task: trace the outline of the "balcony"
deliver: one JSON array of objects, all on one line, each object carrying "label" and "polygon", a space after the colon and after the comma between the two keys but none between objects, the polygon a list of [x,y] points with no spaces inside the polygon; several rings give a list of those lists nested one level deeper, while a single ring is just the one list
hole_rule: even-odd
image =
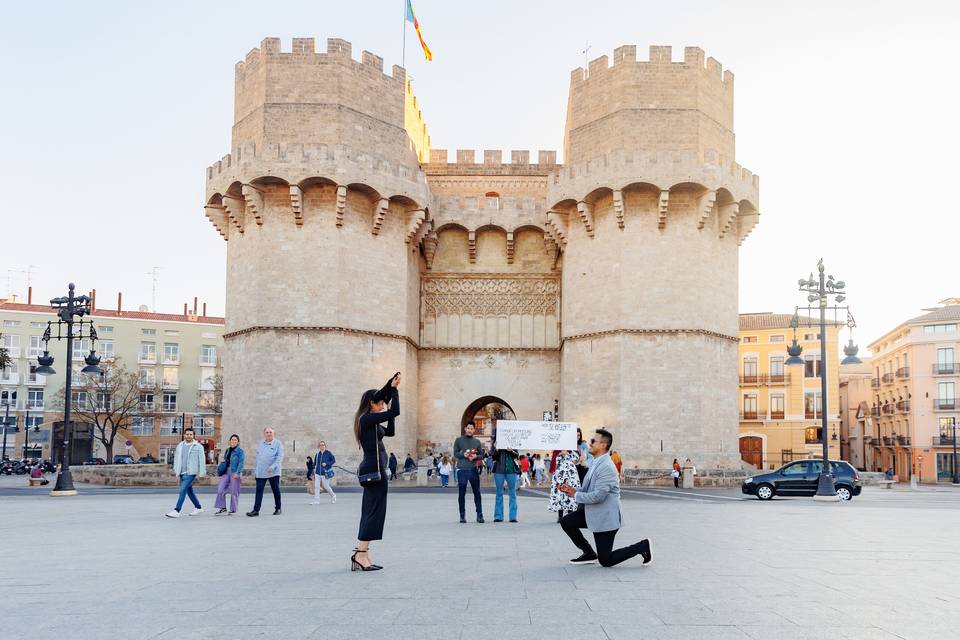
[{"label": "balcony", "polygon": [[28,399],[26,402],[25,407],[27,411],[44,411],[44,400],[32,400]]},{"label": "balcony", "polygon": [[899,445],[908,446],[910,445],[910,436],[898,435],[897,437],[897,441]]},{"label": "balcony", "polygon": [[758,386],[761,382],[761,376],[754,374],[748,375],[740,375],[740,385],[749,386]]},{"label": "balcony", "polygon": [[883,446],[893,446],[895,442],[895,438],[892,436],[882,436],[881,438]]},{"label": "balcony", "polygon": [[896,413],[896,408],[894,404],[885,404],[882,408],[882,415],[892,415]]},{"label": "balcony", "polygon": [[879,378],[873,378],[871,381],[871,388],[878,388],[881,386],[881,382]]},{"label": "balcony", "polygon": [[932,366],[933,375],[957,375],[960,371],[956,363],[951,362],[949,363],[937,363]]},{"label": "balcony", "polygon": [[758,420],[758,411],[745,411],[740,413],[740,420]]},{"label": "balcony", "polygon": [[163,365],[171,365],[175,366],[180,364],[180,360],[179,355],[165,355],[163,359]]},{"label": "balcony", "polygon": [[933,399],[934,411],[953,411],[957,408],[956,401],[953,397],[949,399]]},{"label": "balcony", "polygon": [[784,373],[774,373],[766,375],[766,380],[769,385],[785,385],[789,384],[790,379],[788,374]]},{"label": "balcony", "polygon": [[873,436],[867,435],[865,435],[863,439],[864,440],[864,444],[871,444],[875,440]]},{"label": "balcony", "polygon": [[880,415],[880,407],[874,406],[870,408],[870,414],[874,417],[879,417]]},{"label": "balcony", "polygon": [[157,404],[153,402],[140,402],[139,405],[139,410],[142,412],[153,412]]},{"label": "balcony", "polygon": [[[933,436],[932,441],[932,446],[948,446],[953,447],[954,442],[952,434],[941,434],[938,436]],[[960,438],[958,438],[958,445],[960,445]]]},{"label": "balcony", "polygon": [[201,355],[199,359],[199,365],[203,367],[216,367],[216,358],[215,356],[211,358]]},{"label": "balcony", "polygon": [[148,353],[140,352],[138,356],[138,363],[143,364],[156,364],[157,362],[156,352]]},{"label": "balcony", "polygon": [[804,412],[805,419],[811,420],[817,418],[816,412],[814,411],[809,411],[805,410],[805,414]]},{"label": "balcony", "polygon": [[901,379],[905,379],[910,377],[910,367],[902,367],[896,370],[896,378]]},{"label": "balcony", "polygon": [[146,379],[142,378],[138,380],[138,386],[141,388],[156,388],[156,378],[150,379]]},{"label": "balcony", "polygon": [[177,406],[175,402],[173,403],[163,403],[161,406],[161,411],[168,413],[177,411]]},{"label": "balcony", "polygon": [[19,385],[20,381],[20,377],[19,373],[10,372],[5,370],[6,371],[0,372],[0,384],[5,385]]},{"label": "balcony", "polygon": [[894,374],[892,373],[885,373],[882,377],[882,383],[885,384],[893,383],[894,381]]},{"label": "balcony", "polygon": [[910,400],[903,400],[896,403],[896,408],[899,412],[904,413],[910,413]]},{"label": "balcony", "polygon": [[780,420],[785,418],[785,412],[781,410],[776,411],[772,410],[770,412],[770,420]]},{"label": "balcony", "polygon": [[30,386],[45,386],[46,382],[46,376],[33,373],[28,373],[26,380],[26,384]]},{"label": "balcony", "polygon": [[163,380],[162,385],[163,390],[175,390],[179,388],[178,380]]}]

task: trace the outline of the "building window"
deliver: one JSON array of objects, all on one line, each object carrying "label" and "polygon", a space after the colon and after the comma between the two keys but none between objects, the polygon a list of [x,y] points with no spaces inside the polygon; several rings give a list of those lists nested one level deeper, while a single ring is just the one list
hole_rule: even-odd
[{"label": "building window", "polygon": [[162,411],[166,412],[175,411],[177,410],[177,393],[164,393],[162,396]]},{"label": "building window", "polygon": [[72,405],[73,409],[78,410],[87,410],[87,392],[83,391],[72,391],[71,393]]},{"label": "building window", "polygon": [[744,382],[749,383],[756,382],[758,373],[758,364],[756,356],[748,356],[743,358],[743,376]]},{"label": "building window", "polygon": [[809,427],[805,429],[805,444],[822,444],[821,435],[822,430],[821,427]]},{"label": "building window", "polygon": [[18,366],[18,362],[16,359],[12,359],[7,367],[3,369],[0,369],[0,381],[9,384],[19,384]]},{"label": "building window", "polygon": [[3,325],[6,327],[19,327],[21,323],[19,320],[4,320]]},{"label": "building window", "polygon": [[12,407],[16,407],[17,397],[17,389],[0,389],[0,406],[4,406],[8,405]]},{"label": "building window", "polygon": [[748,394],[743,396],[743,418],[748,420],[757,419],[757,394]]},{"label": "building window", "polygon": [[216,366],[216,347],[212,345],[201,345],[200,362],[200,366]]},{"label": "building window", "polygon": [[42,329],[47,327],[47,324],[44,322],[31,322],[29,323],[31,328],[38,328]]},{"label": "building window", "polygon": [[176,364],[180,362],[180,348],[178,343],[164,343],[164,364]]},{"label": "building window", "polygon": [[154,393],[140,393],[140,400],[139,405],[141,411],[148,412],[154,411],[155,407],[154,400]]},{"label": "building window", "polygon": [[35,358],[41,356],[44,350],[44,347],[41,336],[30,336],[30,344],[28,352],[28,358]]},{"label": "building window", "polygon": [[942,333],[951,333],[956,332],[957,326],[956,324],[937,324],[933,325],[925,325],[923,328],[923,333],[927,335]]},{"label": "building window", "polygon": [[142,334],[143,335],[147,335],[151,336],[156,335],[156,329],[149,328],[145,328],[141,330]]},{"label": "building window", "polygon": [[165,330],[163,335],[170,336],[178,336],[180,335],[180,331],[178,330]]},{"label": "building window", "polygon": [[821,392],[810,391],[806,391],[804,395],[805,407],[805,419],[815,419],[821,416],[822,395]]},{"label": "building window", "polygon": [[743,336],[741,339],[742,343],[756,343],[757,341],[757,337],[755,336]]},{"label": "building window", "polygon": [[25,418],[25,424],[26,428],[36,429],[42,425],[44,419],[42,415],[33,415]]},{"label": "building window", "polygon": [[494,192],[490,192],[485,194],[485,209],[499,210],[500,206],[500,198],[498,194]]},{"label": "building window", "polygon": [[112,411],[112,394],[105,392],[96,392],[96,408],[100,411],[105,411],[107,412]]},{"label": "building window", "polygon": [[162,418],[161,422],[160,435],[176,435],[182,432],[182,416],[171,416]]},{"label": "building window", "polygon": [[131,417],[131,427],[130,434],[138,436],[148,436],[153,434],[154,426],[154,417],[136,416]]},{"label": "building window", "polygon": [[808,355],[804,357],[804,378],[819,378],[821,374],[821,361],[819,355]]},{"label": "building window", "polygon": [[940,417],[938,421],[939,423],[939,430],[941,437],[952,437],[954,418],[950,417]]},{"label": "building window", "polygon": [[770,359],[770,374],[772,382],[783,382],[785,374],[784,367],[784,356],[772,356]]},{"label": "building window", "polygon": [[42,410],[44,407],[44,389],[28,389],[27,404],[27,409],[34,410]]},{"label": "building window", "polygon": [[20,335],[4,334],[0,338],[0,346],[1,346],[11,352],[11,357],[19,357],[20,341]]},{"label": "building window", "polygon": [[771,419],[783,419],[785,414],[785,398],[783,394],[770,395],[770,415]]},{"label": "building window", "polygon": [[937,365],[938,373],[953,373],[955,367],[954,352],[954,348],[937,348]]},{"label": "building window", "polygon": [[141,368],[139,372],[139,384],[143,387],[152,387],[156,385],[156,370],[153,368]]},{"label": "building window", "polygon": [[175,367],[163,367],[162,372],[162,383],[165,388],[178,388],[178,369]]},{"label": "building window", "polygon": [[780,343],[785,341],[785,336],[783,335],[771,335],[769,339],[770,343]]},{"label": "building window", "polygon": [[156,362],[156,342],[141,342],[141,345],[139,359],[142,362]]},{"label": "building window", "polygon": [[100,333],[111,333],[114,331],[114,327],[112,326],[99,325],[96,330]]},{"label": "building window", "polygon": [[210,437],[214,436],[214,418],[212,417],[194,416],[193,425],[196,437]]},{"label": "building window", "polygon": [[114,342],[111,340],[99,340],[97,344],[98,351],[104,360],[113,360],[115,356],[114,351]]},{"label": "building window", "polygon": [[85,338],[81,339],[74,339],[73,350],[73,361],[82,361],[90,350],[91,348],[91,343],[90,339]]}]

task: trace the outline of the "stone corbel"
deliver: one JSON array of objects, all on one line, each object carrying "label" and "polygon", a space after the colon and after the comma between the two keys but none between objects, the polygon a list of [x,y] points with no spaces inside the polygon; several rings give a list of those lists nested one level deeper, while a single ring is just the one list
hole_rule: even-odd
[{"label": "stone corbel", "polygon": [[373,235],[378,235],[383,221],[389,207],[389,199],[381,198],[377,203],[374,215],[372,231]]},{"label": "stone corbel", "polygon": [[544,245],[548,255],[552,258],[551,267],[555,269],[559,256],[559,247],[553,238],[545,235],[544,238]]},{"label": "stone corbel", "polygon": [[347,186],[341,185],[336,188],[336,227],[342,227],[343,223],[347,194]]},{"label": "stone corbel", "polygon": [[474,264],[476,261],[476,231],[468,231],[469,262]]},{"label": "stone corbel", "polygon": [[229,231],[229,222],[228,215],[223,205],[207,204],[204,208],[206,216],[224,239],[228,239]]},{"label": "stone corbel", "polygon": [[613,202],[613,206],[618,226],[622,230],[625,226],[624,203],[621,190],[613,190],[612,194]]},{"label": "stone corbel", "polygon": [[238,229],[241,234],[245,231],[245,203],[243,198],[230,195],[226,195],[222,197],[222,203],[227,215],[229,221]]},{"label": "stone corbel", "polygon": [[291,202],[291,208],[294,215],[295,223],[298,226],[302,226],[303,222],[303,193],[301,188],[296,185],[290,185],[289,189]]},{"label": "stone corbel", "polygon": [[577,208],[579,216],[584,225],[587,232],[590,237],[594,237],[594,222],[592,206],[584,201],[577,202]]},{"label": "stone corbel", "polygon": [[735,224],[739,211],[739,203],[735,202],[720,206],[720,220],[721,226],[719,234],[719,238],[723,238],[726,234]]},{"label": "stone corbel", "polygon": [[716,190],[710,190],[700,196],[698,204],[698,221],[697,228],[702,229],[705,225],[711,214],[714,210],[716,199]]},{"label": "stone corbel", "polygon": [[515,245],[515,240],[513,232],[507,232],[506,244],[507,260],[508,264],[513,264],[514,259]]},{"label": "stone corbel", "polygon": [[438,244],[438,235],[432,230],[423,238],[423,249],[427,270],[432,269],[434,259]]},{"label": "stone corbel", "polygon": [[753,212],[753,213],[741,215],[738,216],[738,246],[741,245],[756,225],[759,219],[759,212]]},{"label": "stone corbel", "polygon": [[263,200],[263,192],[249,184],[242,185],[242,192],[247,208],[253,215],[257,224],[263,225],[262,214],[264,209]]},{"label": "stone corbel", "polygon": [[564,215],[555,211],[547,211],[545,218],[545,224],[552,231],[552,235],[556,238],[558,246],[562,249],[567,243],[566,221]]},{"label": "stone corbel", "polygon": [[662,190],[660,193],[658,207],[658,228],[662,230],[665,228],[668,209],[669,197],[669,190]]},{"label": "stone corbel", "polygon": [[419,210],[414,210],[409,212],[409,219],[406,230],[405,237],[405,241],[408,245],[414,240],[420,228],[426,220],[426,211],[421,209]]}]

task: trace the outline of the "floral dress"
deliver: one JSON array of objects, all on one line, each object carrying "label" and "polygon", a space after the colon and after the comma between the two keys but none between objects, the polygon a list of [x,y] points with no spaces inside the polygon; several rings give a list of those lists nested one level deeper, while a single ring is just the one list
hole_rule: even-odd
[{"label": "floral dress", "polygon": [[552,478],[550,501],[548,509],[554,512],[560,511],[571,512],[577,510],[577,504],[574,498],[561,492],[558,487],[564,483],[577,489],[581,488],[576,466],[579,459],[578,451],[567,451],[558,456],[556,470]]}]

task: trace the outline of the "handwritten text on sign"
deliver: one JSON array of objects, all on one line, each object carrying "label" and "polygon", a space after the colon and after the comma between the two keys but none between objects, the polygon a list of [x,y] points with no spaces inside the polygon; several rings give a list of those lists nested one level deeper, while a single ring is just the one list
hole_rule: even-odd
[{"label": "handwritten text on sign", "polygon": [[572,450],[577,448],[576,432],[577,428],[577,423],[498,420],[496,424],[496,448],[509,448],[521,450]]}]

